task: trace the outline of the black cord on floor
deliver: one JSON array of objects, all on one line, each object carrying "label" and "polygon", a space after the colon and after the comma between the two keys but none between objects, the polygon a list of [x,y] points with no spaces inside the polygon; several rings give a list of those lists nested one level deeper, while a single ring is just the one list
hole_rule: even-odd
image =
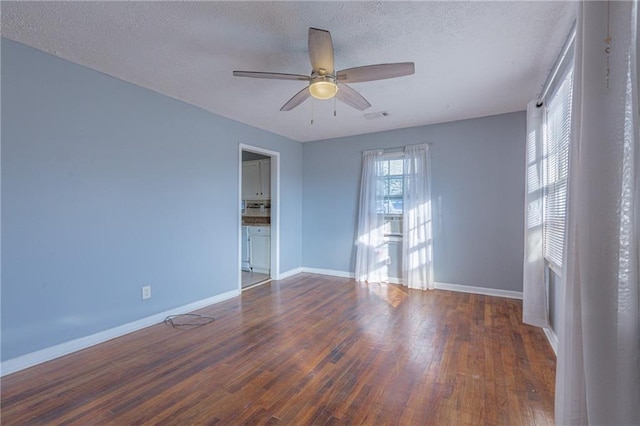
[{"label": "black cord on floor", "polygon": [[199,327],[205,325],[209,324],[215,320],[215,318],[210,316],[206,316],[197,314],[181,314],[177,315],[170,315],[165,318],[164,323],[168,326],[179,329]]}]

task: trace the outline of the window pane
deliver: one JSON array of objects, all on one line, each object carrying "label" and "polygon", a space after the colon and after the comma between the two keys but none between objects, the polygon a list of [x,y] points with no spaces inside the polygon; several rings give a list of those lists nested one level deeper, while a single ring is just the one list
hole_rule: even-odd
[{"label": "window pane", "polygon": [[397,178],[389,178],[388,181],[389,186],[388,189],[388,195],[391,196],[400,196],[400,198],[403,194],[403,179],[404,178],[401,177]]},{"label": "window pane", "polygon": [[389,174],[398,176],[402,176],[404,172],[404,168],[403,166],[404,160],[402,159],[397,159],[395,160],[390,160],[389,163]]},{"label": "window pane", "polygon": [[401,215],[403,211],[403,199],[401,198],[398,199],[396,198],[389,200],[389,207],[388,214],[397,214]]},{"label": "window pane", "polygon": [[388,157],[379,161],[377,171],[378,176],[376,184],[378,192],[382,198],[377,212],[385,215],[385,234],[397,234],[402,232],[403,197],[404,175],[404,159],[398,156],[390,158]]},{"label": "window pane", "polygon": [[382,160],[380,161],[381,165],[381,175],[383,176],[387,176],[389,173],[389,161],[387,160]]},{"label": "window pane", "polygon": [[544,185],[543,210],[543,219],[544,249],[545,257],[550,263],[558,268],[562,267],[564,236],[566,214],[568,167],[568,158],[571,122],[572,80],[573,75],[570,70],[556,93],[548,104],[545,120],[543,173]]}]

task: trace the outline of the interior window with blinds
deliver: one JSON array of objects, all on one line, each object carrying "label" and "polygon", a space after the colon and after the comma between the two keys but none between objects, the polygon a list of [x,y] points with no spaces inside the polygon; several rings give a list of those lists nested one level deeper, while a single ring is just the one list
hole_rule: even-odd
[{"label": "interior window with blinds", "polygon": [[573,71],[569,69],[562,82],[546,106],[543,145],[543,175],[544,183],[543,220],[544,254],[551,267],[560,273],[562,267],[564,234],[566,218],[568,167],[568,159],[571,124],[571,111]]}]

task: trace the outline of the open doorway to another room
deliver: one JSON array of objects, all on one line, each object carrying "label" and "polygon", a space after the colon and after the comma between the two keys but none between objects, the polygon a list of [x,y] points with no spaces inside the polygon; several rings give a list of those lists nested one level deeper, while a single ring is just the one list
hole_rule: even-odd
[{"label": "open doorway to another room", "polygon": [[277,203],[277,164],[278,154],[257,148],[241,145],[240,186],[241,227],[240,286],[241,290],[268,282],[275,277],[275,270],[277,263],[277,219],[277,207],[273,204]]}]

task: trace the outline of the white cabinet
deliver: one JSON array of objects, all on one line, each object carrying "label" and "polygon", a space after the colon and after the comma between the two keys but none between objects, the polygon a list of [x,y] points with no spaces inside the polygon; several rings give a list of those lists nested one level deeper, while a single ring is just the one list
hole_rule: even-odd
[{"label": "white cabinet", "polygon": [[271,171],[270,167],[271,159],[266,159],[264,160],[259,160],[260,178],[260,188],[261,198],[266,199],[271,199],[270,192],[271,181],[270,179],[271,175]]},{"label": "white cabinet", "polygon": [[255,199],[258,197],[260,190],[259,186],[260,178],[260,170],[258,161],[246,161],[242,163],[242,199],[249,200]]},{"label": "white cabinet", "polygon": [[248,228],[250,253],[250,266],[254,272],[270,274],[270,250],[271,246],[270,241],[270,226],[249,226]]},{"label": "white cabinet", "polygon": [[242,198],[246,200],[255,200],[270,199],[270,159],[261,160],[245,161],[242,164]]}]

